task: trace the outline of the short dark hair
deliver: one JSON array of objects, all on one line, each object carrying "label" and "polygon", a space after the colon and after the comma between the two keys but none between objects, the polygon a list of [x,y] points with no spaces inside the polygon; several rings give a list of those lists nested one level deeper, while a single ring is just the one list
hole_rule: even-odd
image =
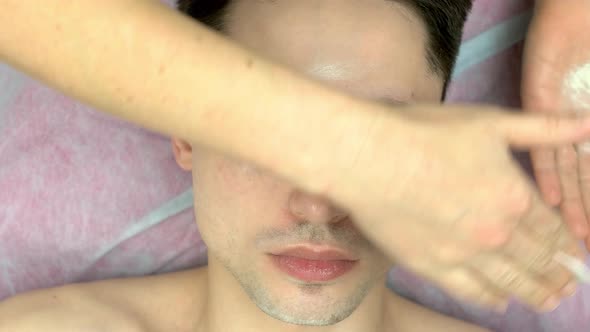
[{"label": "short dark hair", "polygon": [[[424,21],[428,33],[427,58],[432,70],[443,78],[445,83],[445,90],[452,73],[459,50],[465,22],[472,6],[472,0],[391,0],[402,3],[416,12]],[[224,26],[224,18],[227,7],[231,0],[178,0],[178,9],[216,30],[222,31]]]}]

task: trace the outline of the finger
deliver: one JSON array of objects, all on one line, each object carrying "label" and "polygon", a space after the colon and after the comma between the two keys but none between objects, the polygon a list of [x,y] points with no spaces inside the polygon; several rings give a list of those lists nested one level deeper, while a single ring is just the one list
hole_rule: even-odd
[{"label": "finger", "polygon": [[526,215],[522,217],[519,227],[526,227],[530,233],[534,235],[537,240],[543,242],[552,241],[558,233],[563,232],[562,238],[559,238],[559,248],[566,250],[570,250],[571,254],[577,257],[584,257],[584,255],[578,246],[577,241],[573,238],[568,229],[564,227],[564,221],[556,211],[544,205],[538,196],[535,196],[529,210]]},{"label": "finger", "polygon": [[563,227],[551,237],[544,236],[540,236],[525,227],[519,227],[512,235],[510,240],[502,250],[502,253],[513,262],[519,265],[522,270],[527,272],[531,276],[542,282],[545,287],[555,293],[563,292],[563,295],[568,295],[569,288],[575,287],[572,274],[554,259],[557,252],[563,252],[569,254],[572,249],[571,244],[571,239],[568,233]]},{"label": "finger", "polygon": [[590,138],[590,118],[585,117],[561,116],[545,114],[523,114],[497,113],[493,120],[493,126],[498,129],[507,140],[510,145],[516,148],[532,148],[542,146],[555,146],[582,141],[584,139]]},{"label": "finger", "polygon": [[535,178],[541,192],[546,203],[552,206],[558,206],[561,200],[561,195],[559,177],[555,157],[555,153],[553,149],[547,149],[539,148],[531,151],[531,157]]},{"label": "finger", "polygon": [[578,174],[578,157],[577,153],[572,145],[566,145],[557,149],[557,161],[561,185],[562,201],[560,206],[563,217],[575,236],[581,239],[586,237],[588,233],[588,226],[581,193]]},{"label": "finger", "polygon": [[[560,215],[554,210],[545,205],[541,200],[538,195],[534,195],[532,201],[530,209],[522,218],[519,227],[526,227],[529,233],[533,235],[537,241],[539,241],[545,245],[552,245],[561,249],[570,250],[572,254],[578,257],[584,257],[576,241],[571,235],[568,229],[564,228],[564,222]],[[556,234],[560,234],[561,237],[556,237]]]},{"label": "finger", "polygon": [[[553,263],[547,263],[547,259],[554,256],[557,251],[561,251],[575,257],[583,258],[584,256],[576,241],[565,226],[560,216],[553,210],[543,204],[538,196],[534,196],[530,209],[526,215],[522,218],[521,222],[505,246],[504,252],[508,253],[512,252],[511,257],[524,256],[520,261],[534,261],[526,268],[531,268],[537,277],[541,277],[551,275],[550,283],[554,284],[553,288],[560,287],[570,275],[568,271],[558,269],[559,272],[555,272]],[[570,282],[560,291],[564,294],[569,295],[576,286]],[[522,238],[522,231],[534,241],[533,244]],[[530,256],[535,252],[539,252],[539,257]],[[552,248],[551,254],[548,253],[546,248]]]},{"label": "finger", "polygon": [[555,294],[554,290],[546,287],[543,282],[531,276],[517,264],[516,264],[508,258],[495,254],[488,254],[482,255],[480,259],[471,264],[472,270],[489,283],[499,289],[509,294],[512,294],[523,302],[536,309],[542,311],[551,311],[560,303],[560,297]]},{"label": "finger", "polygon": [[584,210],[586,214],[586,227],[590,234],[590,222],[589,218],[590,214],[590,148],[586,145],[581,145],[577,147],[578,157],[578,177],[581,194],[584,207]]},{"label": "finger", "polygon": [[525,226],[539,236],[551,237],[554,234],[559,231],[563,224],[562,218],[560,216],[555,210],[545,204],[541,199],[538,194],[533,194],[529,210],[525,214],[521,216],[520,224]]},{"label": "finger", "polygon": [[507,294],[502,292],[479,278],[467,268],[460,267],[444,273],[444,278],[439,283],[442,289],[446,291],[450,295],[459,299],[487,308],[491,308],[504,313],[508,304],[509,298]]},{"label": "finger", "polygon": [[531,184],[530,179],[526,179],[522,170],[515,167],[504,170],[505,176],[511,179],[507,184],[503,185],[497,181],[496,188],[500,190],[495,193],[493,199],[487,199],[491,204],[485,209],[469,210],[459,219],[455,223],[460,232],[450,233],[447,238],[453,236],[457,237],[466,244],[474,248],[473,252],[478,252],[484,250],[490,250],[501,248],[504,244],[508,242],[512,233],[525,216],[527,216],[533,208],[533,204],[545,206],[538,198],[538,193]]}]

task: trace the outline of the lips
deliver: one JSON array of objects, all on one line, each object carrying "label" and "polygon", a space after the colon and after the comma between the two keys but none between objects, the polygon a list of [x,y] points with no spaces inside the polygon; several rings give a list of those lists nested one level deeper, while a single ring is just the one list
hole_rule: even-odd
[{"label": "lips", "polygon": [[280,270],[294,278],[306,282],[324,282],[332,280],[342,276],[351,270],[356,264],[358,260],[348,252],[337,248],[327,247],[297,246],[285,249],[270,255],[272,261]]}]

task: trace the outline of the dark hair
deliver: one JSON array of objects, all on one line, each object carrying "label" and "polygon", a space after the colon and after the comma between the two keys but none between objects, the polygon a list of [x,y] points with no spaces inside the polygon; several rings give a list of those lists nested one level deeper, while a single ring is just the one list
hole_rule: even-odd
[{"label": "dark hair", "polygon": [[179,10],[198,20],[212,28],[219,31],[223,30],[224,21],[223,20],[227,7],[231,0],[177,0],[177,5]]},{"label": "dark hair", "polygon": [[443,78],[445,82],[445,90],[452,73],[459,50],[463,33],[463,28],[468,15],[472,6],[472,0],[394,0],[401,2],[414,10],[424,20],[428,33],[427,58],[432,70]]},{"label": "dark hair", "polygon": [[[472,0],[393,0],[406,5],[413,10],[424,20],[428,33],[427,58],[432,70],[443,78],[445,82],[445,90],[451,75],[458,54],[465,22],[472,6]],[[211,27],[219,31],[223,30],[224,18],[227,6],[231,0],[177,0],[178,8],[183,12]]]}]

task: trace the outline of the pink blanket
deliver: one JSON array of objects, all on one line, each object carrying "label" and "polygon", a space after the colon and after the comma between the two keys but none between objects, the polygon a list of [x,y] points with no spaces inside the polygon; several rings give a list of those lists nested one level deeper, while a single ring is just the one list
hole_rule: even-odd
[{"label": "pink blanket", "polygon": [[[166,272],[206,263],[206,249],[199,237],[190,207],[190,175],[183,172],[175,165],[168,139],[101,114],[43,86],[6,66],[0,65],[0,217],[0,299],[27,290],[78,281]],[[499,315],[454,301],[434,287],[400,269],[394,269],[390,275],[390,285],[400,293],[443,312],[488,326],[497,331],[590,331],[590,289],[585,287],[552,314],[536,315],[514,303],[506,315]],[[522,44],[504,40],[505,45],[488,52],[462,54],[463,60],[449,92],[449,102],[466,102],[479,101],[512,106],[519,106],[518,92]],[[531,0],[477,0],[465,34],[465,44],[476,50],[480,49],[478,42],[496,43],[497,35],[486,35],[509,22],[530,10]],[[518,156],[526,163],[525,156]]]}]

